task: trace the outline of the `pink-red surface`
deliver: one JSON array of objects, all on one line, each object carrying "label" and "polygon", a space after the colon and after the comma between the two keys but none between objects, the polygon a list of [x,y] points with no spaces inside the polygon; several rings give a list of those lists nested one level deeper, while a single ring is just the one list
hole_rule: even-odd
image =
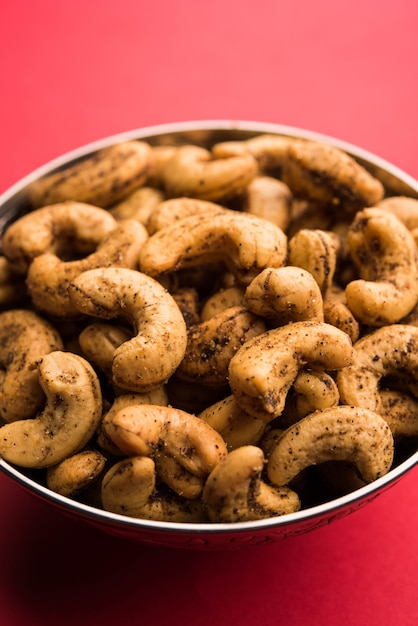
[{"label": "pink-red surface", "polygon": [[[334,135],[383,157],[418,178],[417,117],[418,4],[414,0],[344,1],[216,0],[210,2],[155,0],[2,0],[0,7],[0,193],[35,168],[69,150],[111,134],[160,123],[204,119],[238,119],[280,123]],[[331,625],[406,626],[418,624],[417,580],[418,564],[418,467],[394,487],[357,513],[306,535],[271,544],[228,552],[184,552],[141,546],[100,533],[50,509],[0,474],[0,623],[9,626],[168,624],[222,625]]]}]

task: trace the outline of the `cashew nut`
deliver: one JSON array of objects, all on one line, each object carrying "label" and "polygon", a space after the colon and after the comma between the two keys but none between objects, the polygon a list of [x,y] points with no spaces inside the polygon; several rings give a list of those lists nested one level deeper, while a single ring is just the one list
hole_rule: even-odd
[{"label": "cashew nut", "polygon": [[48,206],[31,212],[18,219],[7,228],[3,236],[2,242],[4,254],[7,258],[12,269],[21,274],[26,274],[32,261],[39,255],[49,252],[63,257],[91,254],[103,240],[118,224],[108,211],[85,203],[67,201],[61,203]]},{"label": "cashew nut", "polygon": [[46,473],[46,483],[48,488],[55,492],[67,497],[75,497],[81,492],[85,490],[98,478],[105,468],[105,458],[100,452],[93,450],[84,450],[73,455],[65,459],[56,465],[47,468]]},{"label": "cashew nut", "polygon": [[384,389],[380,391],[380,401],[379,414],[385,419],[389,426],[393,435],[395,438],[414,437],[418,437],[418,400],[409,394],[394,390]]},{"label": "cashew nut", "polygon": [[31,264],[27,276],[28,289],[34,304],[38,310],[46,312],[50,315],[61,318],[75,316],[78,312],[72,303],[68,293],[68,287],[80,273],[99,267],[122,267],[136,269],[138,264],[139,252],[148,236],[144,226],[133,220],[124,220],[106,237],[98,247],[96,251],[83,259],[71,261],[62,261],[58,256],[48,253],[36,257]]},{"label": "cashew nut", "polygon": [[164,201],[165,197],[161,190],[148,186],[137,189],[121,202],[112,206],[109,210],[110,214],[117,220],[134,219],[142,224],[146,227],[152,213],[159,204]]},{"label": "cashew nut", "polygon": [[230,395],[206,408],[197,416],[207,423],[215,430],[220,433],[226,444],[229,451],[245,445],[254,445],[258,443],[265,432],[266,426],[266,422],[248,414],[239,407],[233,395]]},{"label": "cashew nut", "polygon": [[174,198],[161,202],[151,213],[147,223],[147,230],[151,235],[161,229],[172,225],[184,218],[196,215],[214,215],[229,210],[215,203],[199,199],[184,197],[179,198]]},{"label": "cashew nut", "polygon": [[315,279],[319,286],[322,295],[325,296],[329,289],[331,288],[337,265],[338,254],[340,247],[340,242],[339,238],[335,233],[318,229],[302,229],[295,234],[289,241],[289,264],[302,268],[309,272]]},{"label": "cashew nut", "polygon": [[283,231],[274,224],[252,215],[230,211],[210,216],[194,216],[180,220],[177,224],[163,229],[150,236],[140,252],[140,270],[149,275],[155,277],[168,272],[175,272],[179,269],[223,261],[240,282],[247,283],[265,267],[279,267],[284,264],[287,253],[287,238]]},{"label": "cashew nut", "polygon": [[109,207],[125,197],[135,189],[145,183],[150,172],[152,164],[152,151],[150,146],[145,142],[133,140],[123,142],[99,150],[94,154],[64,169],[41,178],[32,184],[29,191],[29,195],[32,205],[36,208],[63,201],[70,200],[89,203],[101,207]]},{"label": "cashew nut", "polygon": [[46,396],[46,404],[41,413],[34,419],[23,419],[7,424],[0,428],[0,454],[6,461],[26,468],[45,468],[58,463],[79,451],[88,443],[95,431],[101,418],[102,404],[100,385],[95,372],[88,362],[78,355],[59,351],[55,351],[44,356],[38,366],[40,384]]},{"label": "cashew nut", "polygon": [[173,522],[183,522],[196,523],[205,521],[204,511],[200,500],[187,500],[180,498],[175,494],[156,489],[156,474],[154,461],[148,457],[131,457],[120,461],[111,467],[103,478],[101,493],[102,506],[106,510],[119,514],[136,518]]},{"label": "cashew nut", "polygon": [[283,433],[268,459],[267,470],[268,477],[273,484],[279,486],[286,486],[306,467],[328,461],[348,461],[354,464],[365,482],[371,482],[387,473],[392,465],[394,448],[393,439],[389,426],[379,414],[364,408],[340,405],[310,414],[289,428]]},{"label": "cashew nut", "polygon": [[337,373],[337,383],[342,403],[349,404],[375,411],[380,413],[381,407],[380,387],[382,379],[392,377],[406,379],[408,386],[413,394],[418,398],[418,328],[410,325],[395,324],[379,328],[358,340],[353,346],[352,363]]},{"label": "cashew nut", "polygon": [[279,268],[268,268],[259,273],[248,286],[245,293],[245,299],[248,309],[254,313],[268,320],[272,325],[283,325],[291,322],[309,320],[321,322],[324,320],[322,295],[318,285],[313,276],[307,271],[299,267],[289,265]]},{"label": "cashew nut", "polygon": [[383,198],[384,192],[383,184],[347,153],[339,148],[321,142],[305,140],[292,142],[289,146],[286,159],[283,166],[282,179],[292,190],[295,195],[340,207],[346,211],[352,212],[374,204]]},{"label": "cashew nut", "polygon": [[125,342],[132,339],[132,332],[129,330],[120,326],[113,325],[106,323],[91,323],[79,334],[78,341],[83,354],[92,364],[105,374],[110,382],[112,378],[112,367],[114,354],[115,350]]},{"label": "cashew nut", "polygon": [[257,173],[257,163],[250,153],[244,153],[240,155],[221,158],[214,158],[210,151],[198,146],[186,145],[178,148],[166,163],[163,172],[163,184],[168,197],[186,196],[214,202],[237,195],[244,190]]},{"label": "cashew nut", "polygon": [[5,376],[1,382],[0,401],[0,416],[7,422],[33,417],[41,407],[44,401],[44,395],[38,380],[37,364],[46,354],[63,348],[61,337],[54,327],[35,313],[29,310],[8,310],[0,313],[0,367],[5,369]]},{"label": "cashew nut", "polygon": [[266,134],[257,135],[247,140],[241,141],[229,141],[219,142],[214,145],[211,152],[218,158],[223,158],[232,154],[238,154],[248,152],[256,159],[260,173],[280,175],[285,161],[287,157],[290,144],[298,140],[282,136],[264,133]]},{"label": "cashew nut", "polygon": [[245,307],[245,288],[240,285],[233,285],[221,289],[210,296],[207,299],[204,303],[200,312],[200,318],[203,323],[212,317],[228,308],[238,306]]},{"label": "cashew nut", "polygon": [[383,209],[390,212],[396,216],[409,230],[413,231],[418,228],[418,199],[405,196],[393,196],[385,198],[376,204],[375,208]]},{"label": "cashew nut", "polygon": [[80,313],[104,319],[124,318],[131,322],[137,335],[125,342],[115,350],[112,368],[113,383],[121,389],[144,392],[161,385],[175,372],[183,357],[186,349],[187,333],[183,316],[171,295],[155,280],[138,271],[124,268],[109,267],[87,271],[78,276],[70,285],[69,292],[72,303]]},{"label": "cashew nut", "polygon": [[[226,444],[218,433],[202,420],[195,416],[172,407],[145,405],[129,406],[117,412],[110,421],[106,422],[105,429],[111,440],[128,456],[151,456],[155,461],[158,468],[159,462],[164,467],[176,467],[176,473],[165,472],[161,478],[177,493],[186,497],[196,498],[200,495],[204,484],[204,480],[214,467],[227,453]],[[181,476],[177,468],[182,470]]]},{"label": "cashew nut", "polygon": [[271,177],[265,176],[257,176],[250,182],[245,191],[243,209],[246,212],[272,222],[285,231],[288,226],[290,219],[290,211],[292,198],[292,194],[289,188],[283,182]]},{"label": "cashew nut", "polygon": [[176,371],[177,376],[186,380],[198,382],[205,385],[217,386],[227,384],[228,368],[231,358],[244,343],[254,337],[258,336],[266,330],[266,326],[263,320],[246,309],[238,306],[230,308],[213,316],[208,320],[192,326],[188,329],[188,339],[184,357]]},{"label": "cashew nut", "polygon": [[284,515],[298,510],[300,505],[299,497],[294,491],[285,487],[278,489],[271,486],[261,480],[265,462],[262,450],[255,446],[243,446],[229,453],[227,457],[213,469],[206,482],[202,497],[211,521],[228,523],[248,521]]},{"label": "cashew nut", "polygon": [[283,426],[288,426],[298,421],[307,415],[317,410],[321,410],[338,405],[340,397],[337,384],[331,376],[325,372],[319,372],[312,370],[300,371],[294,380],[291,391],[288,395],[286,405],[283,413],[280,417],[280,424]]},{"label": "cashew nut", "polygon": [[370,326],[382,326],[398,322],[412,310],[418,301],[418,280],[417,247],[413,237],[407,228],[394,215],[382,209],[367,208],[356,214],[347,236],[347,243],[351,257],[358,269],[361,278],[350,282],[345,289],[348,307],[359,321]]},{"label": "cashew nut", "polygon": [[284,408],[287,394],[300,370],[306,368],[325,370],[338,370],[348,365],[352,357],[352,345],[348,335],[326,323],[306,321],[288,324],[282,327],[269,330],[249,341],[241,347],[231,360],[229,367],[229,382],[238,404],[247,412],[256,417],[269,421],[281,414]]}]

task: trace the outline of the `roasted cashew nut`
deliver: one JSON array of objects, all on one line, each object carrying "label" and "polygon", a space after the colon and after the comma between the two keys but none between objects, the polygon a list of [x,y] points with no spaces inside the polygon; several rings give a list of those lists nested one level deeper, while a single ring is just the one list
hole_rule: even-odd
[{"label": "roasted cashew nut", "polygon": [[148,457],[131,457],[118,462],[109,469],[103,479],[101,490],[101,501],[104,509],[118,514],[137,518],[169,522],[196,523],[207,521],[201,500],[186,500],[179,497],[173,492],[164,492],[156,487],[156,473],[154,461]]},{"label": "roasted cashew nut", "polygon": [[284,431],[277,444],[269,456],[267,467],[268,478],[276,486],[287,486],[302,470],[310,466],[330,461],[348,461],[354,464],[365,482],[371,482],[384,475],[391,469],[394,451],[393,436],[387,423],[379,414],[364,408],[341,405],[312,413]]},{"label": "roasted cashew nut", "polygon": [[145,142],[134,140],[122,142],[99,150],[94,154],[64,169],[41,178],[32,184],[29,191],[29,195],[32,205],[36,208],[63,201],[70,200],[89,203],[101,207],[108,207],[121,200],[135,189],[142,186],[146,181],[152,166],[152,148]]},{"label": "roasted cashew nut", "polygon": [[197,215],[213,215],[227,211],[227,209],[213,202],[186,197],[173,198],[163,201],[154,208],[150,215],[146,225],[149,233],[153,234],[159,230],[172,225],[184,218]]},{"label": "roasted cashew nut", "polygon": [[283,166],[282,179],[292,190],[295,195],[312,200],[336,206],[350,213],[374,204],[383,198],[384,192],[383,184],[346,152],[336,147],[321,142],[307,141],[293,141],[289,146],[286,159]]},{"label": "roasted cashew nut", "polygon": [[350,282],[345,289],[348,306],[358,320],[363,323],[375,327],[389,325],[399,321],[413,309],[418,300],[418,280],[417,247],[412,234],[394,215],[382,209],[367,208],[356,214],[347,236],[347,243],[351,257],[358,269],[361,278]]},{"label": "roasted cashew nut", "polygon": [[229,367],[229,382],[238,404],[247,412],[256,417],[269,421],[282,414],[288,392],[301,369],[306,368],[325,370],[338,370],[350,364],[352,353],[352,345],[349,336],[327,323],[306,321],[288,324],[282,327],[269,330],[243,345],[231,360]]},{"label": "roasted cashew nut", "polygon": [[216,158],[224,158],[233,154],[241,154],[248,151],[255,159],[257,163],[259,172],[265,174],[280,175],[288,154],[290,144],[297,140],[287,137],[265,133],[243,141],[229,141],[219,142],[213,146],[212,152]]},{"label": "roasted cashew nut", "polygon": [[46,354],[63,348],[62,339],[54,327],[35,313],[29,310],[9,310],[0,314],[0,367],[6,371],[0,385],[0,416],[7,422],[33,417],[41,407],[45,399],[44,394],[39,384],[37,364]]},{"label": "roasted cashew nut", "polygon": [[[200,495],[205,479],[217,463],[227,455],[226,444],[218,433],[202,420],[195,416],[171,407],[148,405],[129,406],[119,411],[105,426],[106,432],[113,442],[128,456],[150,456],[158,463],[166,457],[173,460],[176,468],[182,468],[183,473],[181,477],[168,473],[164,473],[164,481],[181,496],[196,498]],[[193,495],[189,491],[189,479],[192,483]],[[200,483],[200,489],[196,490],[196,484]]]},{"label": "roasted cashew nut", "polygon": [[125,220],[118,224],[112,232],[101,242],[96,251],[83,259],[71,261],[63,261],[57,256],[53,254],[43,254],[35,258],[30,266],[27,277],[28,290],[34,304],[38,309],[58,318],[71,317],[77,315],[78,311],[73,305],[68,293],[68,288],[72,281],[80,274],[91,269],[103,267],[120,267],[136,269],[138,264],[139,253],[148,236],[144,226],[134,220]]},{"label": "roasted cashew nut", "polygon": [[393,214],[411,231],[418,229],[418,199],[405,196],[391,196],[393,197],[388,197],[375,204],[375,208],[383,209]]},{"label": "roasted cashew nut", "polygon": [[46,473],[46,484],[48,488],[55,492],[67,497],[75,497],[92,485],[92,484],[100,475],[104,471],[106,459],[101,453],[95,450],[84,450],[65,459],[56,465],[47,468]]},{"label": "roasted cashew nut", "polygon": [[215,202],[223,199],[232,197],[242,192],[257,173],[257,163],[250,153],[245,153],[222,158],[214,158],[210,151],[198,146],[186,145],[178,148],[167,162],[163,172],[163,185],[168,197],[186,196]]},{"label": "roasted cashew nut", "polygon": [[77,255],[88,255],[95,251],[102,241],[113,231],[117,224],[116,220],[106,210],[84,203],[67,201],[57,204],[47,206],[29,213],[18,219],[7,228],[3,236],[2,243],[4,254],[7,258],[12,269],[21,274],[26,274],[32,261],[41,254],[50,253],[65,257]]},{"label": "roasted cashew nut", "polygon": [[188,330],[188,339],[185,354],[176,372],[177,376],[185,380],[197,382],[201,384],[210,386],[227,385],[227,380],[229,363],[232,357],[245,342],[265,332],[266,324],[262,319],[245,308],[240,306],[230,308],[213,316],[208,321],[192,325]]},{"label": "roasted cashew nut", "polygon": [[171,295],[156,281],[140,272],[124,268],[113,268],[109,267],[87,271],[78,276],[69,287],[70,300],[80,313],[101,319],[125,318],[133,325],[136,335],[130,340],[125,342],[115,350],[112,367],[113,383],[122,389],[140,392],[148,391],[161,385],[175,372],[183,357],[186,349],[187,333],[183,316]]},{"label": "roasted cashew nut", "polygon": [[144,245],[140,254],[140,270],[153,277],[185,268],[223,261],[240,282],[248,284],[253,277],[266,267],[279,267],[284,264],[287,253],[287,238],[283,231],[275,225],[267,221],[248,214],[230,211],[210,216],[194,216],[180,220],[177,224],[157,232],[150,237]]},{"label": "roasted cashew nut", "polygon": [[281,229],[286,230],[289,224],[290,218],[291,204],[293,196],[289,188],[283,182],[271,177],[265,176],[256,176],[249,184],[246,189],[244,194],[243,211],[275,223]]},{"label": "roasted cashew nut", "polygon": [[162,191],[153,187],[145,186],[147,187],[141,187],[133,192],[126,198],[122,201],[112,206],[109,210],[110,214],[117,220],[134,219],[147,227],[148,221],[151,215],[157,206],[164,201],[165,197]]},{"label": "roasted cashew nut", "polygon": [[198,417],[207,423],[215,430],[220,433],[226,444],[229,451],[247,445],[257,445],[266,430],[266,422],[248,414],[239,407],[233,395],[230,395],[225,398],[209,406],[199,413]]},{"label": "roasted cashew nut", "polygon": [[22,467],[38,469],[54,465],[81,450],[91,439],[101,419],[102,403],[100,384],[91,365],[83,358],[71,353],[56,351],[44,356],[38,367],[40,384],[46,396],[46,404],[41,413],[34,419],[24,419],[7,424],[0,428],[0,455],[7,461]]},{"label": "roasted cashew nut", "polygon": [[202,497],[209,517],[212,522],[230,523],[254,520],[278,516],[294,512],[299,509],[300,503],[298,495],[290,489],[285,487],[279,489],[275,488],[261,480],[265,462],[262,450],[255,446],[243,446],[229,453],[227,457],[213,469],[206,482]]},{"label": "roasted cashew nut", "polygon": [[334,290],[330,290],[327,295],[323,303],[324,319],[325,322],[335,326],[344,332],[348,334],[353,343],[357,341],[360,335],[360,325],[347,305],[345,301],[345,294],[343,299],[336,296]]},{"label": "roasted cashew nut", "polygon": [[84,356],[97,368],[107,376],[108,380],[112,381],[112,368],[114,353],[123,343],[132,339],[132,332],[129,330],[120,326],[113,325],[106,323],[92,323],[85,327],[79,335],[78,342]]},{"label": "roasted cashew nut", "polygon": [[322,295],[318,285],[311,273],[301,268],[288,265],[280,268],[268,268],[259,273],[248,286],[245,293],[245,299],[248,309],[257,315],[266,319],[273,325],[282,325],[292,322],[309,320],[323,322],[324,320]]},{"label": "roasted cashew nut", "polygon": [[385,389],[380,391],[380,401],[379,413],[386,421],[390,428],[394,438],[414,437],[418,437],[418,400],[409,394],[394,390]]},{"label": "roasted cashew nut", "polygon": [[202,307],[200,313],[200,319],[203,323],[212,317],[228,308],[238,306],[245,307],[245,288],[240,285],[233,285],[219,290],[207,298]]},{"label": "roasted cashew nut", "polygon": [[318,229],[300,229],[289,241],[289,264],[302,268],[309,272],[315,279],[318,284],[323,296],[325,296],[331,287],[336,270],[339,250],[341,245],[339,238],[335,233]]},{"label": "roasted cashew nut", "polygon": [[410,325],[394,324],[376,330],[358,340],[353,346],[352,363],[337,373],[337,383],[342,403],[349,404],[375,411],[380,413],[381,407],[380,387],[382,379],[392,377],[405,380],[408,387],[413,394],[418,398],[418,328]]},{"label": "roasted cashew nut", "polygon": [[288,395],[287,401],[284,412],[280,417],[280,424],[288,426],[298,421],[314,411],[337,406],[340,398],[337,384],[330,374],[323,372],[319,372],[312,370],[304,370],[299,372],[293,383],[291,391]]}]

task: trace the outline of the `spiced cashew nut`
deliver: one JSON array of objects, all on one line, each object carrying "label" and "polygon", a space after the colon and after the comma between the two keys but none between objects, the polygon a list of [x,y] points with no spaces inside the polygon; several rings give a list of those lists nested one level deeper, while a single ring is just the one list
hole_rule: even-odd
[{"label": "spiced cashew nut", "polygon": [[101,319],[126,318],[134,327],[136,335],[115,349],[112,367],[113,383],[122,389],[143,392],[148,391],[163,384],[174,373],[184,356],[187,340],[187,332],[183,316],[173,298],[158,282],[142,273],[131,269],[110,267],[90,270],[79,275],[69,286],[69,293],[72,303],[80,313]]},{"label": "spiced cashew nut", "polygon": [[323,322],[304,321],[291,323],[281,327],[272,329],[249,341],[241,347],[231,360],[229,367],[229,382],[238,404],[251,415],[269,421],[280,415],[284,408],[287,395],[300,370],[305,367],[322,370],[338,370],[346,366],[351,362],[352,352],[352,345],[348,335],[336,328]]},{"label": "spiced cashew nut", "polygon": [[44,408],[36,418],[15,421],[0,428],[0,454],[6,461],[23,467],[36,469],[45,468],[56,464],[79,451],[88,443],[100,422],[102,409],[102,399],[99,381],[91,365],[82,357],[68,352],[54,351],[43,357],[38,367],[40,384],[46,396],[46,403]]},{"label": "spiced cashew nut", "polygon": [[7,422],[33,417],[41,407],[44,401],[44,393],[39,385],[37,363],[47,354],[63,348],[62,340],[58,332],[49,322],[30,310],[18,309],[0,313],[0,365],[5,371],[5,375],[1,383],[0,398],[0,416]]},{"label": "spiced cashew nut", "polygon": [[387,422],[377,413],[364,408],[341,405],[312,413],[284,431],[269,456],[267,467],[267,476],[273,484],[279,486],[288,485],[306,467],[328,461],[347,461],[354,464],[365,482],[371,482],[387,473],[392,466],[394,449],[393,437]]},{"label": "spiced cashew nut", "polygon": [[163,229],[150,236],[140,252],[140,270],[153,277],[189,267],[199,266],[208,263],[223,262],[239,281],[248,284],[254,276],[267,267],[279,267],[284,264],[287,253],[287,238],[283,231],[274,224],[252,215],[231,211],[209,216],[194,216],[180,220],[177,224]]},{"label": "spiced cashew nut", "polygon": [[384,209],[367,208],[357,213],[347,235],[347,245],[353,261],[359,270],[360,278],[349,282],[345,289],[348,307],[359,321],[370,326],[379,327],[398,322],[412,310],[418,301],[418,279],[417,246],[411,233],[397,217]]},{"label": "spiced cashew nut", "polygon": [[299,497],[294,491],[286,487],[276,488],[263,481],[261,477],[264,469],[265,461],[261,448],[249,445],[240,447],[229,453],[227,457],[214,468],[207,479],[202,496],[209,517],[212,522],[230,523],[255,520],[283,515],[297,511],[300,506]]}]

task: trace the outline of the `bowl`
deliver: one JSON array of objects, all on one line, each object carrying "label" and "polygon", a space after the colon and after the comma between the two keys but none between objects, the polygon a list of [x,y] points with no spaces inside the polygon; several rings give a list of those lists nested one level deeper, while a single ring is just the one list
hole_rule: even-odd
[{"label": "bowl", "polygon": [[[50,490],[38,480],[36,473],[19,468],[0,458],[0,470],[21,488],[75,520],[92,525],[102,531],[150,545],[199,550],[210,549],[229,549],[275,541],[309,532],[355,512],[398,483],[400,479],[413,469],[418,463],[418,452],[412,448],[401,457],[385,475],[368,484],[341,496],[283,516],[247,522],[221,523],[183,523],[152,521],[128,517],[103,510],[80,501],[62,496]],[[33,182],[80,160],[105,147],[131,139],[143,140],[154,146],[180,145],[192,143],[208,148],[217,142],[233,140],[244,140],[266,133],[287,137],[320,141],[345,151],[383,183],[389,195],[405,195],[418,199],[418,182],[395,166],[369,152],[348,143],[316,132],[275,124],[241,121],[220,121],[190,122],[160,125],[131,131],[108,137],[67,153],[39,168],[13,186],[0,197],[0,231],[29,210],[28,189]]]}]

